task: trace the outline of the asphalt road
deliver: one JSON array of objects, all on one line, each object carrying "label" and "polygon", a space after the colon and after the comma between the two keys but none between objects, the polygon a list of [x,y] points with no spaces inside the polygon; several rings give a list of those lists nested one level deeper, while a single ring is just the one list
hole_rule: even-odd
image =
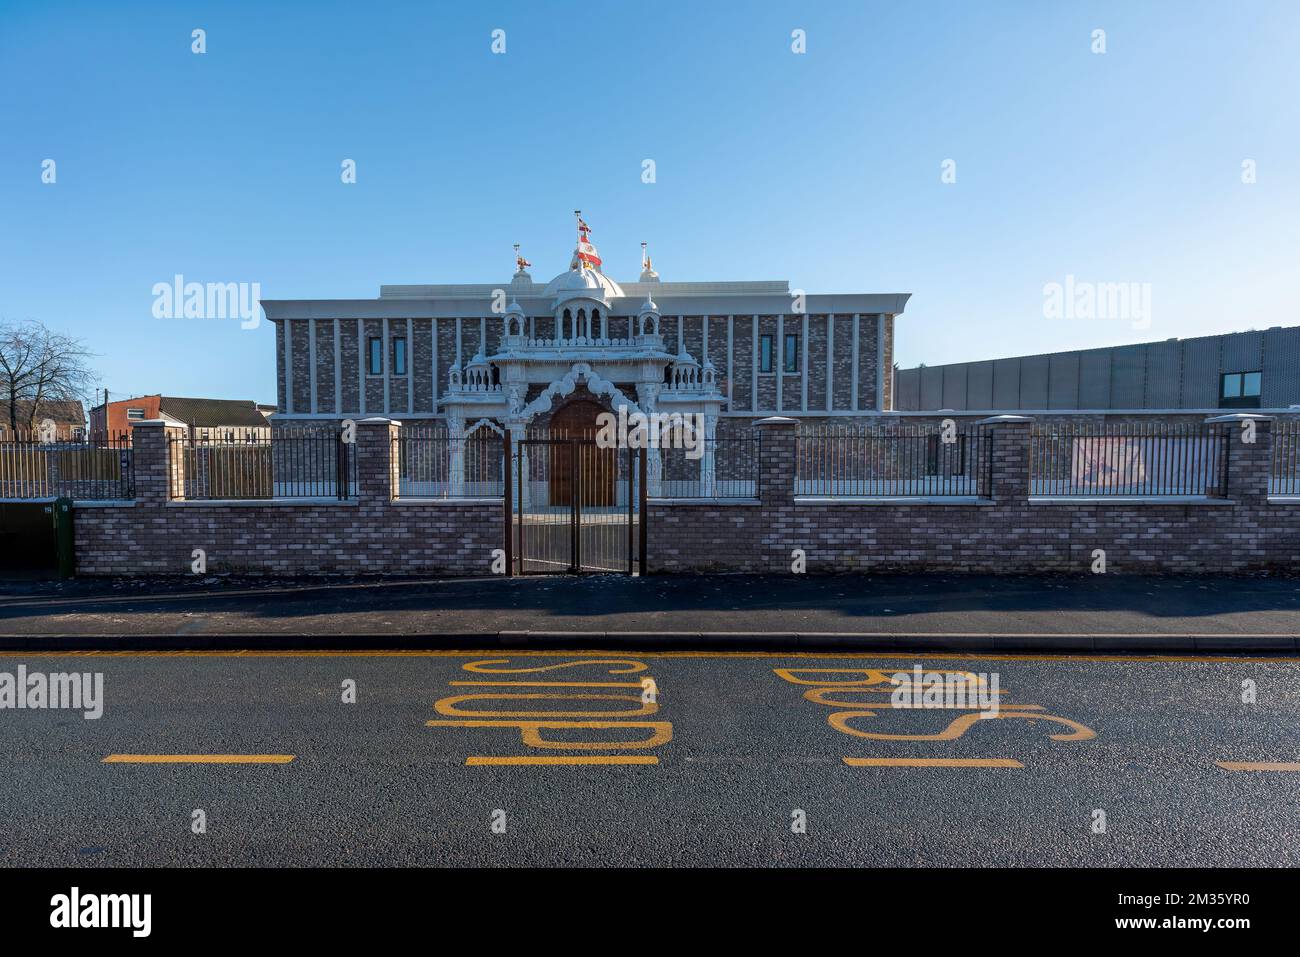
[{"label": "asphalt road", "polygon": [[[0,710],[0,863],[6,866],[457,865],[1053,865],[1300,866],[1300,770],[1227,770],[1219,762],[1300,762],[1300,660],[985,658],[730,654],[533,654],[496,651],[483,653],[86,655],[0,656],[0,672],[102,672],[104,715],[96,721],[65,710]],[[919,663],[927,670],[972,672],[999,683],[1002,717],[955,728],[968,710],[890,708],[875,683]],[[280,756],[277,763],[133,763],[170,755]],[[206,833],[191,832],[196,809],[206,816]],[[356,703],[341,700],[347,680],[356,681]],[[1255,684],[1256,703],[1241,701],[1246,679]],[[798,810],[806,816],[806,834],[791,830]],[[492,830],[496,810],[504,811],[504,834]]]}]

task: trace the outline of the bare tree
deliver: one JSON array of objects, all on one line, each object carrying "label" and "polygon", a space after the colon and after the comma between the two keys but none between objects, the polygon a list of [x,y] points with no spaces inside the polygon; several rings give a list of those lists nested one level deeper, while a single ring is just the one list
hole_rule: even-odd
[{"label": "bare tree", "polygon": [[94,375],[88,364],[93,355],[80,339],[52,331],[37,321],[15,322],[0,322],[0,401],[12,432],[16,433],[21,428],[31,430],[42,405],[49,402],[73,400],[79,401],[89,394]]}]

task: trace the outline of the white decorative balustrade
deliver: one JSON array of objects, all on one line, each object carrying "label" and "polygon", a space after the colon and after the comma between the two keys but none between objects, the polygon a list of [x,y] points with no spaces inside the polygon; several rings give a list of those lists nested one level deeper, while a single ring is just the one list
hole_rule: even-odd
[{"label": "white decorative balustrade", "polygon": [[468,393],[477,394],[502,393],[502,386],[499,381],[495,381],[491,366],[484,362],[472,361],[463,371],[454,367],[449,371],[449,392],[463,394]]},{"label": "white decorative balustrade", "polygon": [[668,380],[664,388],[664,392],[691,393],[716,393],[716,371],[711,362],[706,361],[703,368],[688,355],[678,359],[669,370]]},{"label": "white decorative balustrade", "polygon": [[506,354],[543,351],[578,350],[599,350],[612,352],[637,350],[642,351],[663,352],[663,339],[656,333],[626,337],[588,336],[569,336],[557,338],[514,336],[506,336],[501,339],[500,350]]}]

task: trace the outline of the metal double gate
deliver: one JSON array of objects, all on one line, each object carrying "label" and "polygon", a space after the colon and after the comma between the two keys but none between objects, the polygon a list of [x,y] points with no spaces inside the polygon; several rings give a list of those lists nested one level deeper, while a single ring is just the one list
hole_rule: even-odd
[{"label": "metal double gate", "polygon": [[531,437],[520,440],[513,455],[506,451],[504,476],[506,527],[506,562],[511,574],[542,574],[591,572],[637,574],[645,567],[646,450],[601,447],[590,437]]}]

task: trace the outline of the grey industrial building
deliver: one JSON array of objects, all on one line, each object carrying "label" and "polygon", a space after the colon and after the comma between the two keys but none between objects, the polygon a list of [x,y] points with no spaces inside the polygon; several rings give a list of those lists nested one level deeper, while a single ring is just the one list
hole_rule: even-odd
[{"label": "grey industrial building", "polygon": [[1300,327],[1275,327],[1265,330],[1074,351],[903,369],[895,373],[895,411],[1039,411],[1104,410],[1121,411],[1251,409],[1284,410],[1300,403]]}]

